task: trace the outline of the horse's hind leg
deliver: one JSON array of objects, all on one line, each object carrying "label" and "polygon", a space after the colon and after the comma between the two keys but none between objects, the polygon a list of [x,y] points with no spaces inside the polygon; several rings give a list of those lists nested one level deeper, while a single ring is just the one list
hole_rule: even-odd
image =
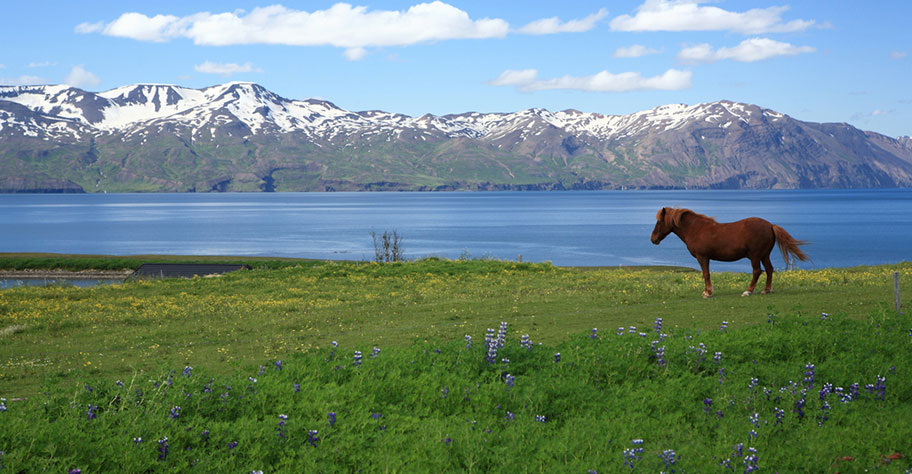
[{"label": "horse's hind leg", "polygon": [[761,273],[760,263],[760,259],[756,258],[751,258],[752,272],[752,278],[747,290],[742,293],[742,296],[749,296],[753,293]]},{"label": "horse's hind leg", "polygon": [[766,294],[771,293],[771,289],[773,273],[773,267],[769,255],[768,255],[761,260],[766,271],[766,283],[765,288],[762,292],[762,294]]}]

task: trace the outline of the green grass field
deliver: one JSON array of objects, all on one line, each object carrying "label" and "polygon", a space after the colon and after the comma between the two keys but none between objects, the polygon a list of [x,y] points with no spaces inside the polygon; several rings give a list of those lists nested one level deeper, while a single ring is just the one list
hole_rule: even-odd
[{"label": "green grass field", "polygon": [[[253,270],[211,278],[139,281],[87,289],[66,287],[22,288],[0,291],[0,397],[7,399],[0,432],[0,460],[14,472],[81,468],[85,473],[115,461],[131,472],[187,469],[192,463],[210,472],[290,471],[513,471],[617,472],[633,465],[643,472],[726,472],[726,458],[735,472],[750,471],[748,447],[757,451],[762,472],[859,472],[872,468],[904,473],[911,455],[908,419],[912,419],[912,318],[893,312],[893,271],[899,272],[905,308],[912,290],[912,264],[775,273],[773,294],[740,297],[749,276],[741,273],[714,273],[715,297],[704,301],[700,272],[684,269],[642,268],[560,268],[549,265],[481,260],[451,261],[434,259],[392,264],[264,259],[255,262]],[[142,259],[121,259],[107,267],[99,255],[74,264],[72,257],[55,256],[61,269],[136,267]],[[493,362],[486,361],[485,332],[507,322],[504,347]],[[0,268],[49,267],[21,260],[38,256],[0,257]],[[816,381],[803,382],[808,363],[816,365]],[[171,452],[161,459],[161,438],[168,437]],[[101,457],[85,454],[86,446],[103,446]],[[530,352],[519,346],[524,334],[534,342]],[[363,365],[354,366],[352,354],[362,351]],[[338,424],[328,425],[328,412],[336,413]],[[662,318],[661,332],[652,330],[657,318]]]}]

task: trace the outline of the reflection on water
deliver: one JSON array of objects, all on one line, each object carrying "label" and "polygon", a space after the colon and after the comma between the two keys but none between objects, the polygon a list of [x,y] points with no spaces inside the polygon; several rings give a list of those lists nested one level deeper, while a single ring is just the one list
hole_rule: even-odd
[{"label": "reflection on water", "polygon": [[24,286],[48,286],[52,285],[67,286],[74,286],[84,288],[101,285],[118,284],[123,282],[119,279],[99,279],[81,278],[77,279],[63,278],[0,278],[0,289],[6,289]]}]

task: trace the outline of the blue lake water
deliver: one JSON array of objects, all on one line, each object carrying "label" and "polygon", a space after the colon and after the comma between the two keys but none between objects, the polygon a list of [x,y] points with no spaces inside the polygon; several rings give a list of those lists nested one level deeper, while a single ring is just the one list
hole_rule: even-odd
[{"label": "blue lake water", "polygon": [[[699,268],[682,243],[674,234],[655,247],[649,240],[657,210],[664,206],[686,207],[726,222],[756,215],[782,226],[796,238],[811,242],[805,249],[814,262],[798,263],[798,269],[893,263],[912,259],[912,189],[893,190],[645,191],[395,193],[239,193],[217,194],[0,194],[0,252],[44,252],[123,255],[142,254],[233,255],[372,260],[373,248],[370,232],[396,231],[402,236],[406,257],[483,257],[516,260],[521,254],[524,261],[550,261],[563,266],[674,265]],[[714,270],[749,271],[747,260],[734,263],[712,262]],[[780,254],[774,249],[773,262],[778,269],[783,266]]]}]

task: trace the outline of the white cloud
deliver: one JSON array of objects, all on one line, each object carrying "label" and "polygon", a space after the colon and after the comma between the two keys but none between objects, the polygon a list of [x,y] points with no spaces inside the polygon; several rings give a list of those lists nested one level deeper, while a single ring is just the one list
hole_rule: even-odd
[{"label": "white cloud", "polygon": [[[251,12],[238,11],[222,13],[202,12],[187,16],[157,15],[151,17],[138,13],[125,13],[110,23],[82,23],[75,30],[80,33],[96,33],[145,41],[161,42],[179,38],[188,38],[198,45],[220,46],[246,44],[275,44],[299,46],[316,46],[327,45],[345,48],[350,59],[364,56],[358,48],[410,45],[452,39],[504,38],[509,31],[509,24],[501,19],[492,18],[473,19],[464,11],[439,1],[414,5],[404,11],[392,10],[370,10],[366,7],[337,2],[328,9],[310,12],[290,9],[280,5],[254,8]],[[575,27],[569,23],[560,25],[565,28]]]},{"label": "white cloud", "polygon": [[512,86],[523,92],[560,89],[600,92],[623,92],[641,90],[679,90],[691,88],[692,82],[692,72],[670,69],[661,75],[652,77],[644,77],[640,72],[627,72],[616,74],[604,71],[589,76],[577,77],[567,75],[557,78],[541,80],[537,78],[537,70],[533,69],[523,70],[506,70],[497,78],[487,83],[496,86]]},{"label": "white cloud", "polygon": [[656,54],[660,52],[659,50],[641,45],[638,44],[627,47],[623,47],[617,48],[613,55],[616,58],[636,58],[651,54]]},{"label": "white cloud", "polygon": [[860,121],[864,121],[866,122],[870,119],[879,116],[891,115],[894,111],[892,109],[888,110],[880,109],[875,109],[870,112],[860,112],[856,113],[851,116],[851,120]]},{"label": "white cloud", "polygon": [[562,23],[557,17],[545,18],[531,22],[517,30],[518,32],[533,35],[540,35],[571,32],[583,32],[591,30],[597,23],[608,15],[608,11],[603,8],[597,12],[581,19],[571,20]]},{"label": "white cloud", "polygon": [[787,56],[815,52],[815,48],[807,46],[795,46],[788,43],[776,41],[766,38],[750,38],[733,47],[723,47],[715,50],[707,43],[684,47],[676,56],[677,60],[686,64],[709,63],[729,59],[742,62],[754,62],[772,58],[778,56]]},{"label": "white cloud", "polygon": [[102,22],[92,23],[84,22],[77,25],[74,29],[75,32],[84,34],[102,32],[104,29],[105,24]]},{"label": "white cloud", "polygon": [[73,67],[64,80],[64,83],[71,86],[81,88],[92,87],[101,83],[100,77],[84,69],[82,65],[78,65]]},{"label": "white cloud", "polygon": [[215,63],[207,60],[200,64],[193,67],[198,72],[210,74],[218,74],[226,77],[236,73],[257,72],[264,72],[259,68],[255,68],[249,61],[241,65],[234,63]]},{"label": "white cloud", "polygon": [[348,60],[353,61],[357,61],[363,59],[369,53],[366,49],[362,47],[355,47],[353,48],[349,48],[344,51],[343,54]]},{"label": "white cloud", "polygon": [[784,23],[780,16],[789,8],[778,6],[752,9],[744,12],[732,12],[713,6],[701,6],[708,0],[646,0],[637,10],[635,15],[620,15],[610,22],[611,29],[621,31],[729,31],[747,34],[754,34],[776,32],[789,32],[805,30],[816,23],[812,20],[794,20]]},{"label": "white cloud", "polygon": [[907,57],[908,56],[908,52],[904,51],[894,50],[895,51],[891,51],[890,56],[893,59],[902,59]]},{"label": "white cloud", "polygon": [[44,61],[42,62],[30,62],[27,66],[27,67],[32,68],[44,67],[48,67],[57,65],[57,62]]},{"label": "white cloud", "polygon": [[14,78],[8,78],[0,77],[0,84],[5,85],[26,85],[49,84],[51,81],[43,77],[26,75],[22,75]]}]

